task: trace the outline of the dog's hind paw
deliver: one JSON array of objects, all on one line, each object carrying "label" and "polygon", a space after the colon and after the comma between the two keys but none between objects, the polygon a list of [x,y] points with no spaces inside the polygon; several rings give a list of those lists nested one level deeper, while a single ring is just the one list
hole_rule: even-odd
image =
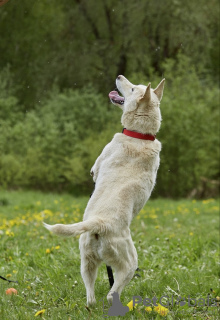
[{"label": "dog's hind paw", "polygon": [[87,299],[87,307],[91,307],[95,305],[96,304],[96,300],[95,297],[89,297],[91,298]]}]

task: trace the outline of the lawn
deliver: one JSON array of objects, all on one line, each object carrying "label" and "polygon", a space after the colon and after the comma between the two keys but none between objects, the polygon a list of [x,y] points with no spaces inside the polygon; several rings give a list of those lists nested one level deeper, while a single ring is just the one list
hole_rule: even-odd
[{"label": "lawn", "polygon": [[[9,192],[0,191],[0,276],[19,283],[10,283],[0,279],[0,320],[25,319],[102,319],[108,310],[106,296],[109,289],[108,279],[104,263],[100,268],[96,284],[96,293],[97,305],[91,309],[86,308],[86,294],[80,273],[80,257],[77,238],[60,238],[51,234],[42,227],[42,221],[49,223],[71,223],[81,221],[88,197],[82,197],[76,198],[67,194],[60,195],[18,191]],[[122,293],[121,301],[124,306],[128,304],[134,296],[139,296],[139,304],[123,317],[114,317],[118,319],[218,319],[220,294],[219,283],[219,201],[212,199],[198,201],[194,200],[178,200],[158,199],[149,201],[132,223],[131,227],[132,235],[138,253],[140,270]],[[157,297],[157,303],[162,302],[167,308],[156,308],[151,304],[147,309],[142,300],[151,301],[153,297]],[[6,290],[12,287],[17,290],[17,294],[6,295]],[[166,297],[159,301],[162,296]]]}]

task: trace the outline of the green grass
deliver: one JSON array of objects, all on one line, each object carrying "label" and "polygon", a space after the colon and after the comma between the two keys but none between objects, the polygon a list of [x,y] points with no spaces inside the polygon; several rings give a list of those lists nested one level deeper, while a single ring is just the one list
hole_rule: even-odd
[{"label": "green grass", "polygon": [[[18,280],[18,283],[9,283],[0,279],[0,320],[35,319],[35,315],[38,311],[45,309],[44,313],[36,318],[47,319],[103,319],[102,299],[106,297],[109,287],[105,264],[100,267],[95,287],[97,303],[96,308],[86,309],[86,293],[80,273],[80,257],[77,238],[60,238],[51,234],[42,227],[42,220],[51,223],[73,223],[81,220],[88,198],[75,198],[68,195],[44,194],[36,192],[11,192],[1,191],[0,196],[0,275],[11,280]],[[198,306],[198,298],[206,299],[208,294],[213,299],[220,297],[219,282],[219,246],[219,204],[217,200],[210,199],[202,201],[188,200],[178,201],[160,199],[149,201],[142,211],[133,221],[131,227],[132,235],[139,257],[140,277],[136,276],[124,290],[120,299],[125,306],[136,295],[146,298],[160,297],[164,295],[168,296],[170,302],[174,301],[180,296],[188,300],[188,296],[197,300],[197,306],[189,307],[188,302],[183,306],[175,304],[169,306],[169,311],[166,317],[161,315],[154,311],[147,313],[143,304],[139,304],[136,309],[128,313],[123,317],[114,317],[119,319],[218,319],[219,306],[203,306],[203,299]],[[10,296],[5,294],[6,288],[14,287],[18,291],[17,295]],[[104,304],[107,311],[107,302],[105,298]]]}]

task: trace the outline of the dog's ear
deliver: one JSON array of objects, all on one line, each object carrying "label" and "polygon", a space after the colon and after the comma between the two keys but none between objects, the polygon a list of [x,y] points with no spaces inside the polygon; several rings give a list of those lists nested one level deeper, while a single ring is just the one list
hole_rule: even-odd
[{"label": "dog's ear", "polygon": [[149,83],[142,98],[141,97],[140,102],[144,102],[149,103],[151,99],[151,93],[150,91],[151,87],[151,83]]},{"label": "dog's ear", "polygon": [[165,81],[165,77],[158,85],[156,88],[155,90],[154,88],[154,92],[157,96],[159,100],[160,101],[161,101],[163,94],[164,87]]}]

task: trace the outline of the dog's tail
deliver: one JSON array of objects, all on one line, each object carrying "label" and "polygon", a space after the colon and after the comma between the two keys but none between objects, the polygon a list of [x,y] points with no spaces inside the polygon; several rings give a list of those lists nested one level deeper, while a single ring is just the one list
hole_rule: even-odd
[{"label": "dog's tail", "polygon": [[65,225],[66,224],[61,224],[49,225],[45,223],[43,223],[45,228],[46,228],[53,233],[63,236],[73,236],[80,235],[86,232],[90,232],[96,234],[105,233],[110,226],[107,222],[108,221],[104,221],[100,218],[96,217],[89,219],[78,223]]}]

